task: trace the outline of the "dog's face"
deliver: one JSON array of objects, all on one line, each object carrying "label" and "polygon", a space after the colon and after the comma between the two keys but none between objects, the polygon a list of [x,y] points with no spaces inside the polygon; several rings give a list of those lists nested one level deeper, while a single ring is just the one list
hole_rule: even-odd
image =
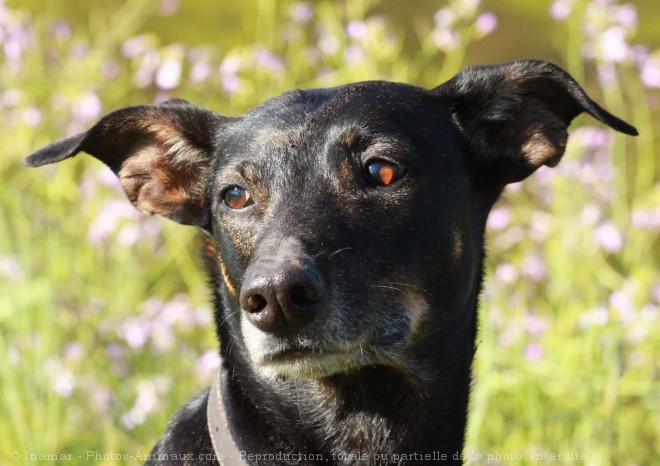
[{"label": "dog's face", "polygon": [[[335,89],[291,92],[268,102],[221,131],[222,155],[217,157],[210,186],[212,228],[229,317],[233,335],[240,335],[254,365],[270,374],[316,378],[370,364],[408,365],[407,351],[425,331],[433,331],[441,321],[448,321],[462,298],[470,295],[478,265],[470,243],[471,182],[461,140],[452,129],[450,115],[428,91],[392,83],[361,83]],[[443,284],[459,274],[462,280],[449,291]]]},{"label": "dog's face", "polygon": [[219,333],[229,339],[221,344],[240,350],[261,375],[318,379],[372,365],[383,365],[414,373],[442,339],[472,346],[474,313],[481,274],[483,231],[488,211],[506,183],[521,180],[542,165],[555,165],[563,155],[569,121],[584,111],[620,131],[633,135],[636,130],[594,104],[566,73],[551,65],[530,61],[469,70],[431,91],[395,83],[365,82],[332,89],[288,92],[237,118],[226,118],[182,101],[123,109],[108,115],[87,132],[54,143],[32,155],[26,163],[33,166],[59,161],[86,150],[117,172],[129,199],[140,210],[198,226],[211,238],[207,251],[217,276],[216,294],[222,298],[224,314],[218,316]]}]

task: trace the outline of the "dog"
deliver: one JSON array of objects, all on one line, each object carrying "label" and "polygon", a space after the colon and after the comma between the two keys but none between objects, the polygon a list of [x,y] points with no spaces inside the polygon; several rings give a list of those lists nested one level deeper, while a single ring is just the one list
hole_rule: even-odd
[{"label": "dog", "polygon": [[376,464],[461,463],[475,344],[478,301],[483,278],[484,232],[489,211],[507,184],[523,180],[543,165],[556,166],[565,151],[568,124],[583,111],[622,134],[637,135],[636,129],[594,103],[568,73],[548,62],[526,60],[498,65],[469,68],[432,90],[396,83],[371,80],[328,89],[292,90],[263,103],[239,117],[226,117],[182,100],[120,109],[102,118],[89,131],[56,141],[27,157],[26,165],[32,167],[58,162],[86,151],[115,171],[130,202],[141,211],[197,227],[204,235],[203,255],[210,275],[221,366],[211,389],[199,394],[176,413],[148,459],[148,464]]}]

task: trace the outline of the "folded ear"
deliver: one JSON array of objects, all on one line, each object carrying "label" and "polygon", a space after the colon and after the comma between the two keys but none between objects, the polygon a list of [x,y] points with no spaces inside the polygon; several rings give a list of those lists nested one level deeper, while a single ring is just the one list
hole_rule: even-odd
[{"label": "folded ear", "polygon": [[603,109],[589,98],[583,90],[568,73],[556,66],[546,62],[526,60],[496,66],[474,67],[460,73],[446,83],[432,90],[450,110],[453,119],[466,138],[481,173],[496,183],[502,185],[524,179],[542,165],[555,166],[563,155],[567,139],[567,127],[576,116],[585,112],[616,130],[631,135],[637,135],[636,129]]},{"label": "folded ear", "polygon": [[214,133],[229,119],[181,100],[172,100],[159,105],[129,107],[114,112],[104,117],[87,132],[59,140],[35,152],[24,161],[27,166],[35,167],[60,161],[73,156],[82,151],[89,153],[109,166],[119,178],[129,200],[142,212],[162,215],[183,224],[189,224],[205,227],[208,223],[208,216],[205,204],[207,182],[214,157]]}]

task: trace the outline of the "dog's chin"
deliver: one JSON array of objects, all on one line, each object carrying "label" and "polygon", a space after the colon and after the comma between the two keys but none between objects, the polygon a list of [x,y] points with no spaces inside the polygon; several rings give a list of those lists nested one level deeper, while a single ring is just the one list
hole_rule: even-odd
[{"label": "dog's chin", "polygon": [[292,348],[281,351],[265,354],[259,357],[254,361],[261,372],[268,377],[275,378],[293,378],[305,380],[320,380],[334,375],[351,372],[365,366],[373,363],[358,346],[338,349]]}]

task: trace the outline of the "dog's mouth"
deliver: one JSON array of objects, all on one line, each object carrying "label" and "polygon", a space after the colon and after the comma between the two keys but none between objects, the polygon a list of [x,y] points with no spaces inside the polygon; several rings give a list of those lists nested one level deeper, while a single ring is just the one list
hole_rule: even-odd
[{"label": "dog's mouth", "polygon": [[326,347],[300,346],[291,346],[264,354],[260,359],[259,366],[272,375],[291,377],[303,379],[319,379],[339,373],[346,372],[371,363],[367,352],[359,345],[348,345],[330,348]]}]

